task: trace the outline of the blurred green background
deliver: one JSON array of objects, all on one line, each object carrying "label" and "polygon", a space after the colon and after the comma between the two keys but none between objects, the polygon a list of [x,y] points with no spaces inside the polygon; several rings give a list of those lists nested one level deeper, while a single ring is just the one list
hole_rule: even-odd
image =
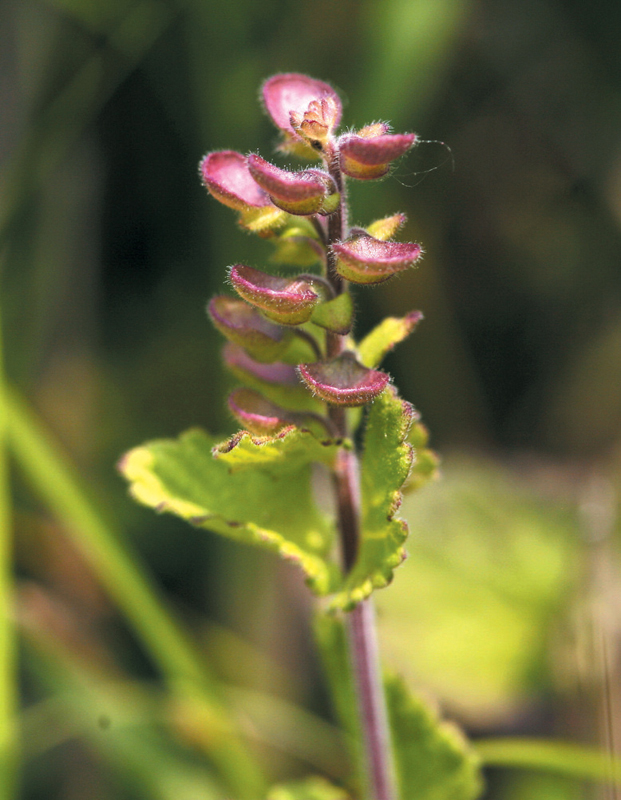
[{"label": "blurred green background", "polygon": [[[351,184],[352,220],[359,224],[401,210],[409,216],[402,238],[421,242],[427,253],[419,268],[376,289],[359,291],[358,335],[387,315],[422,309],[426,321],[389,359],[388,368],[404,396],[419,408],[444,461],[444,480],[405,502],[412,528],[411,557],[378,603],[387,662],[431,694],[475,736],[508,733],[551,735],[611,746],[619,728],[619,632],[615,526],[621,404],[621,5],[610,0],[261,0],[4,0],[0,5],[0,239],[4,357],[7,380],[26,397],[65,452],[104,517],[134,551],[230,693],[244,725],[272,778],[294,777],[314,768],[339,779],[343,769],[324,727],[330,715],[309,633],[310,598],[291,568],[133,505],[113,467],[121,454],[148,438],[171,436],[195,424],[224,435],[234,430],[223,399],[232,382],[219,361],[220,340],[207,321],[204,304],[223,284],[227,264],[265,266],[269,244],[239,232],[231,212],[208,198],[197,177],[198,159],[209,150],[225,148],[271,156],[276,137],[257,100],[260,81],[277,72],[298,71],[332,82],[345,99],[344,124],[355,128],[381,118],[423,140],[383,183]],[[11,474],[24,740],[20,797],[50,800],[218,797],[210,757],[193,714],[164,693],[154,662],[64,525],[18,467]],[[592,787],[535,773],[490,771],[488,799],[600,797]],[[279,711],[265,712],[268,692],[280,697]],[[300,706],[315,714],[303,736]]]}]

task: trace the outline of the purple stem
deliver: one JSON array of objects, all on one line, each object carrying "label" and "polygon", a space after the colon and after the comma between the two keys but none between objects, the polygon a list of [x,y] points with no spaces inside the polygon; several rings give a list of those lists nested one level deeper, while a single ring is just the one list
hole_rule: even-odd
[{"label": "purple stem", "polygon": [[[347,616],[348,639],[353,678],[362,732],[370,800],[396,800],[391,747],[384,692],[382,684],[375,626],[374,607],[370,598],[355,607]],[[334,477],[339,529],[344,569],[348,573],[353,568],[359,551],[361,535],[360,526],[361,504],[358,456],[356,452],[342,450],[335,466]],[[338,150],[330,160],[328,167],[341,195],[341,201],[338,210],[328,217],[327,258],[327,276],[337,295],[347,290],[347,284],[336,271],[335,257],[331,249],[333,243],[346,239],[348,231],[347,216],[346,187],[340,169]],[[344,407],[329,406],[329,419],[342,437],[348,436],[347,416]],[[326,346],[328,359],[336,357],[345,348],[345,337],[328,332]]]},{"label": "purple stem", "polygon": [[391,746],[384,692],[379,680],[380,668],[373,600],[369,598],[356,606],[348,616],[348,639],[357,692],[361,725],[363,734],[370,797],[374,800],[396,800],[394,778],[390,756]]}]

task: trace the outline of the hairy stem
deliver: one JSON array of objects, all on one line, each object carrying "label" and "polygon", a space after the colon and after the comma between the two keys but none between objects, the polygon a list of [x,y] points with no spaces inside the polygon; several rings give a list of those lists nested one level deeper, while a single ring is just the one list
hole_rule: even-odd
[{"label": "hairy stem", "polygon": [[348,616],[348,637],[350,654],[355,680],[366,760],[368,788],[369,796],[375,800],[395,800],[396,796],[391,754],[391,746],[384,692],[380,680],[380,667],[376,633],[375,616],[373,601],[369,598],[356,606]]},{"label": "hairy stem", "polygon": [[[364,746],[368,791],[370,800],[396,800],[391,747],[377,645],[373,605],[370,599],[357,605],[347,618],[349,650]],[[361,498],[358,456],[356,452],[342,450],[335,465],[334,478],[341,549],[344,569],[348,573],[353,569],[360,547]],[[336,271],[336,261],[330,245],[347,238],[347,207],[345,182],[341,174],[338,152],[327,165],[340,193],[341,199],[338,210],[328,218],[327,275],[337,295],[347,290],[347,284]],[[349,436],[346,409],[332,405],[329,409],[330,421],[342,437]],[[338,334],[328,333],[326,345],[328,358],[334,358],[345,349],[345,337]]]}]

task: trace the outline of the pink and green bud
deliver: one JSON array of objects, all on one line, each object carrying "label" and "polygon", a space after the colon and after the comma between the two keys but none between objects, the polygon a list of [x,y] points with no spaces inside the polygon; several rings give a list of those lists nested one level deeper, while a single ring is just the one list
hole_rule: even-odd
[{"label": "pink and green bud", "polygon": [[375,399],[384,389],[389,381],[389,376],[385,373],[367,368],[360,364],[353,353],[346,351],[331,361],[300,364],[298,368],[300,376],[309,389],[317,396],[326,402],[332,405],[351,407],[361,406]]},{"label": "pink and green bud", "polygon": [[264,314],[272,320],[287,325],[298,325],[309,320],[313,310],[320,299],[308,281],[297,278],[290,279],[269,275],[251,267],[239,264],[230,268],[229,278],[233,286],[241,297],[262,310]]},{"label": "pink and green bud", "polygon": [[[335,195],[338,204],[338,195],[332,179],[329,175],[318,170],[307,170],[300,172],[293,172],[277,167],[255,154],[250,154],[247,159],[248,169],[256,183],[269,197],[274,205],[291,214],[305,216],[321,213],[331,213],[334,209],[334,200],[329,198]],[[328,201],[328,209],[325,208]]]},{"label": "pink and green bud", "polygon": [[241,388],[233,391],[228,399],[228,407],[232,414],[244,428],[254,434],[262,436],[268,435],[272,436],[284,428],[293,424],[290,413],[263,397],[260,393],[250,389]]},{"label": "pink and green bud", "polygon": [[248,168],[245,156],[235,151],[215,151],[206,155],[200,163],[200,172],[203,183],[211,194],[222,203],[236,210],[244,211],[266,207],[271,205],[270,197],[255,181]]},{"label": "pink and green bud", "polygon": [[293,387],[300,387],[300,380],[296,368],[292,365],[279,362],[267,363],[262,363],[255,360],[240,346],[228,340],[223,349],[223,358],[225,366],[241,380],[248,380],[254,378],[267,383]]},{"label": "pink and green bud", "polygon": [[264,363],[268,363],[278,360],[288,348],[293,334],[292,330],[274,324],[263,317],[258,310],[250,306],[244,301],[222,295],[213,298],[208,305],[208,313],[215,327],[230,341],[242,347],[255,360]]},{"label": "pink and green bud", "polygon": [[[391,134],[385,133],[360,135],[360,133],[341,136],[339,148],[342,172],[348,176],[362,180],[370,180],[380,178],[387,174],[390,168],[391,162],[400,157],[411,148],[416,139],[416,134]],[[376,126],[370,126],[365,131],[369,131]]]},{"label": "pink and green bud", "polygon": [[413,243],[385,242],[363,233],[359,233],[352,238],[341,243],[336,243],[332,247],[337,259],[336,264],[337,272],[345,279],[358,284],[375,284],[387,280],[395,274],[412,266],[420,256],[422,251],[420,245]]},{"label": "pink and green bud", "polygon": [[228,400],[228,405],[232,414],[244,428],[255,435],[264,436],[273,436],[285,428],[294,426],[300,429],[309,430],[321,439],[331,435],[331,431],[328,421],[319,414],[290,411],[272,402],[255,390],[244,388],[240,388],[233,391]]}]

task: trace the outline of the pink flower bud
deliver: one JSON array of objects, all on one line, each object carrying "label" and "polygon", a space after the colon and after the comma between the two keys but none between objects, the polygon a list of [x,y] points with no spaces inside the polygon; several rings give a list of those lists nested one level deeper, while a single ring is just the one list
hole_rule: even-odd
[{"label": "pink flower bud", "polygon": [[303,381],[313,393],[329,404],[350,407],[361,406],[375,399],[383,390],[389,382],[389,376],[385,373],[367,368],[360,364],[353,353],[347,351],[330,361],[298,365],[298,371]]},{"label": "pink flower bud", "polygon": [[383,133],[378,135],[347,134],[340,139],[341,170],[348,176],[363,180],[377,179],[385,175],[389,170],[391,162],[405,153],[415,143],[416,134],[391,134]]},{"label": "pink flower bud", "polygon": [[335,192],[333,181],[329,175],[318,170],[307,170],[300,172],[293,172],[279,168],[255,154],[250,154],[247,159],[248,168],[250,173],[260,188],[266,192],[276,206],[291,214],[304,216],[322,212],[326,198],[330,194]]},{"label": "pink flower bud", "polygon": [[320,299],[308,281],[295,278],[291,279],[272,276],[250,267],[240,264],[230,268],[229,279],[239,295],[250,303],[260,308],[268,318],[283,324],[296,325],[308,321],[311,316],[313,309]]},{"label": "pink flower bud", "polygon": [[410,267],[418,259],[422,252],[420,245],[413,243],[385,242],[361,232],[353,238],[341,243],[334,244],[332,248],[337,257],[336,269],[341,276],[354,283],[363,284],[373,284],[382,282],[388,279],[393,275]]},{"label": "pink flower bud", "polygon": [[250,357],[242,347],[230,341],[225,344],[223,351],[223,359],[226,366],[230,370],[242,380],[249,380],[249,378],[257,378],[261,381],[273,384],[280,384],[291,387],[301,387],[300,380],[295,367],[289,364],[278,362],[266,364],[256,361]]},{"label": "pink flower bud", "polygon": [[254,180],[248,168],[245,157],[241,154],[234,151],[216,151],[208,154],[203,158],[200,164],[200,172],[202,180],[208,190],[214,197],[225,205],[237,210],[244,211],[255,208],[260,208],[271,205],[269,196]]},{"label": "pink flower bud", "polygon": [[265,107],[276,126],[291,136],[298,136],[291,124],[292,113],[296,120],[303,121],[305,115],[309,112],[308,123],[316,122],[322,126],[327,125],[332,130],[339,124],[342,111],[341,103],[337,94],[328,84],[302,74],[291,73],[275,75],[263,83],[262,92]]},{"label": "pink flower bud", "polygon": [[241,346],[255,360],[264,363],[269,363],[279,359],[289,345],[293,334],[292,330],[274,324],[263,318],[259,311],[241,300],[222,295],[214,297],[208,305],[208,312],[216,328],[230,341]]},{"label": "pink flower bud", "polygon": [[328,421],[323,417],[315,413],[290,411],[272,402],[255,390],[244,388],[240,388],[233,391],[228,400],[228,406],[234,416],[247,431],[260,436],[273,436],[285,429],[289,429],[293,427],[311,432],[321,440],[331,437],[332,430]]},{"label": "pink flower bud", "polygon": [[264,398],[260,393],[250,389],[241,388],[233,391],[228,399],[228,405],[232,414],[244,428],[252,433],[262,436],[268,435],[272,436],[284,428],[292,425],[291,413]]}]

